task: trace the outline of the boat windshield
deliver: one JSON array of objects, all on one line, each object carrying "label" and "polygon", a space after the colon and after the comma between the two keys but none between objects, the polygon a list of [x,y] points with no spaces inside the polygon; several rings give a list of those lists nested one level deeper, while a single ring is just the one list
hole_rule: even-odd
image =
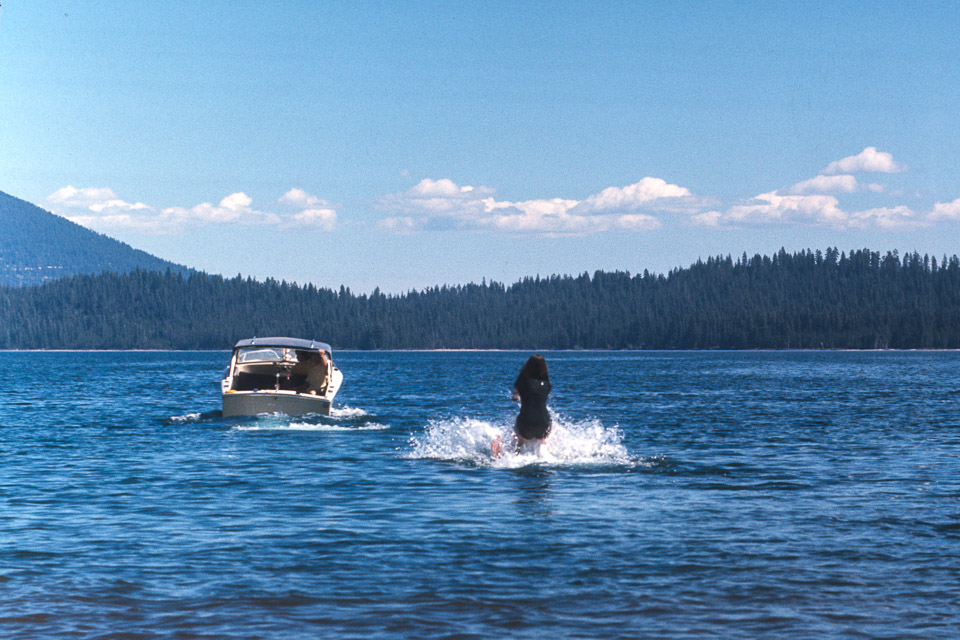
[{"label": "boat windshield", "polygon": [[238,363],[263,362],[297,362],[297,357],[294,349],[275,347],[253,347],[245,349],[241,349],[238,355]]}]

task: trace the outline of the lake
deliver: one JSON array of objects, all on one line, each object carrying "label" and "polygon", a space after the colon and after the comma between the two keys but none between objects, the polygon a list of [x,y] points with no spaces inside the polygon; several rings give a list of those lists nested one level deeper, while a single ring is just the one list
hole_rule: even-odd
[{"label": "lake", "polygon": [[554,433],[541,449],[492,457],[492,437],[509,437],[517,410],[510,398],[512,382],[530,352],[334,352],[345,379],[330,417],[220,418],[219,386],[227,352],[0,352],[0,638],[303,638],[330,637],[397,638],[958,638],[960,630],[960,354],[951,352],[544,352],[551,372]]}]

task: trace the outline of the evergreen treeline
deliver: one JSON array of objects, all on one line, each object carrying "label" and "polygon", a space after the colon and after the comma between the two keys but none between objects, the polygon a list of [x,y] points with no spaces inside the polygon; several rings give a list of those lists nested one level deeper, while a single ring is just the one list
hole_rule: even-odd
[{"label": "evergreen treeline", "polygon": [[250,336],[285,335],[323,340],[338,348],[515,348],[519,349],[580,348],[668,349],[823,348],[960,348],[960,259],[861,251],[842,253],[835,249],[768,256],[717,257],[662,275],[615,272],[524,279],[510,286],[497,283],[436,287],[399,295],[356,295],[342,287],[338,291],[273,281],[139,270],[130,273],[74,276],[28,288],[0,288],[0,348],[136,348],[221,349]]}]

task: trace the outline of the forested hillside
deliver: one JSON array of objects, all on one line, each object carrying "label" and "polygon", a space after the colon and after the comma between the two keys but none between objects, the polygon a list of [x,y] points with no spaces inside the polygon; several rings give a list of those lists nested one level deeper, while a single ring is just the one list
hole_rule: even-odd
[{"label": "forested hillside", "polygon": [[22,286],[36,284],[69,275],[87,273],[94,274],[107,271],[128,272],[137,268],[162,271],[169,269],[184,273],[189,272],[187,268],[161,259],[116,240],[82,227],[64,218],[57,216],[30,203],[0,192],[0,285]]},{"label": "forested hillside", "polygon": [[528,278],[509,286],[497,283],[439,287],[397,295],[355,295],[347,289],[332,290],[277,282],[169,272],[162,274],[140,270],[125,274],[71,277],[33,287],[0,289],[0,348],[228,348],[238,339],[254,336],[287,335],[328,341],[336,348],[501,348],[534,349],[599,348],[603,349],[960,348],[960,259],[859,251],[848,253],[833,250],[738,258],[716,257],[664,275],[597,272],[589,275]]}]

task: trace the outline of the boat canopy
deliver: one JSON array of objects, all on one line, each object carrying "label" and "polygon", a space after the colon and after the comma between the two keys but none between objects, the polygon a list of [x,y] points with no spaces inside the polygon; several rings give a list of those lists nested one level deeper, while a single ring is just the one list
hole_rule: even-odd
[{"label": "boat canopy", "polygon": [[313,340],[308,340],[286,337],[265,337],[240,340],[235,344],[234,349],[235,350],[247,347],[277,347],[308,350],[323,350],[329,353],[333,353],[329,344]]}]

